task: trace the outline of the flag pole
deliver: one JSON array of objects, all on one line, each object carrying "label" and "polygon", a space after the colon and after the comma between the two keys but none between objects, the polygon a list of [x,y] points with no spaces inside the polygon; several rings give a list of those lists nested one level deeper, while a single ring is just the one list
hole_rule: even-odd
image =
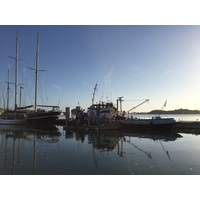
[{"label": "flag pole", "polygon": [[166,107],[167,101],[166,99],[165,102],[162,107],[160,111],[159,115],[159,117],[164,107]]}]

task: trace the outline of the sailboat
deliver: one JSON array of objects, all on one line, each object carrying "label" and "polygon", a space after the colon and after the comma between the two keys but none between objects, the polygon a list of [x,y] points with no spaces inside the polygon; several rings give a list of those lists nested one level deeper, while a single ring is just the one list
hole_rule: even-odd
[{"label": "sailboat", "polygon": [[[37,34],[37,41],[36,58],[36,67],[35,69],[31,68],[30,69],[34,70],[36,75],[35,78],[35,100],[34,111],[27,113],[27,125],[41,126],[52,125],[55,121],[55,120],[59,118],[59,116],[61,113],[58,106],[39,105],[37,105],[37,101],[38,85],[38,72],[43,70],[39,70],[38,66],[39,64],[39,34]],[[40,106],[41,107],[52,107],[52,110],[48,111],[44,110],[45,109],[38,108],[36,108]]]},{"label": "sailboat", "polygon": [[14,57],[9,57],[15,59],[15,101],[14,110],[10,110],[9,107],[9,72],[8,75],[8,96],[7,94],[8,102],[7,109],[4,109],[0,115],[0,124],[9,125],[25,125],[27,121],[26,115],[24,113],[17,109],[17,100],[18,82],[18,59],[19,61],[18,54],[18,32],[17,30],[16,39],[16,56]]}]

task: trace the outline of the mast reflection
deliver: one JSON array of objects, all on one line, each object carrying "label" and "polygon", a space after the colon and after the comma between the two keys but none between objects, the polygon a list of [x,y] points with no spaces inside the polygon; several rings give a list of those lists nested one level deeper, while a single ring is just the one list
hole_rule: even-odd
[{"label": "mast reflection", "polygon": [[[0,125],[1,149],[1,163],[3,163],[2,168],[0,165],[0,173],[3,174],[11,174],[13,175],[19,173],[16,171],[19,171],[21,166],[23,166],[26,162],[27,157],[23,158],[22,156],[25,154],[24,149],[27,144],[25,141],[30,142],[30,148],[32,147],[33,149],[32,174],[36,174],[37,152],[37,140],[42,140],[48,142],[52,142],[54,143],[59,141],[59,137],[61,134],[58,128],[54,126],[49,127],[45,127],[38,129],[39,128],[28,127],[24,125]],[[31,146],[31,144],[32,140],[33,142]]]},{"label": "mast reflection", "polygon": [[165,148],[163,142],[175,141],[177,138],[181,138],[182,137],[180,134],[172,132],[164,133],[151,133],[153,132],[146,133],[148,132],[142,133],[126,132],[116,131],[103,131],[97,132],[93,131],[95,132],[77,132],[79,133],[71,132],[66,132],[66,139],[76,137],[76,140],[80,140],[84,142],[87,135],[88,139],[88,144],[91,144],[93,148],[93,152],[94,162],[96,166],[97,160],[95,154],[95,150],[98,151],[103,152],[112,151],[117,148],[117,155],[121,157],[125,157],[124,145],[129,144],[137,150],[146,154],[149,159],[152,159],[152,155],[151,152],[148,152],[143,149],[139,146],[133,142],[134,138],[145,139],[149,139],[155,142],[156,145],[159,141],[159,143],[162,147],[162,148],[170,160],[170,156],[168,151]]}]

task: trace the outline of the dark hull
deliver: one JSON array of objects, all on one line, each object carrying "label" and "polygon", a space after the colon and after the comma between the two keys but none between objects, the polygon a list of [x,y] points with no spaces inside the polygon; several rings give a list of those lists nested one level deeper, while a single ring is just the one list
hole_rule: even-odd
[{"label": "dark hull", "polygon": [[143,125],[137,124],[124,124],[123,127],[125,131],[136,132],[143,133],[150,132],[155,133],[159,133],[157,132],[162,133],[171,132],[173,130],[173,126],[176,124],[161,124],[157,125],[153,124],[155,125],[147,124]]},{"label": "dark hull", "polygon": [[30,113],[27,118],[27,125],[30,126],[38,126],[36,127],[49,126],[54,125],[57,118],[58,120],[60,113],[61,112],[36,112],[34,113]]},{"label": "dark hull", "polygon": [[174,119],[175,118],[166,118],[154,117],[150,119],[131,119],[125,120],[123,121],[124,129],[128,131],[139,132],[149,132],[147,131],[154,132],[167,132],[171,131],[173,126],[177,123]]}]

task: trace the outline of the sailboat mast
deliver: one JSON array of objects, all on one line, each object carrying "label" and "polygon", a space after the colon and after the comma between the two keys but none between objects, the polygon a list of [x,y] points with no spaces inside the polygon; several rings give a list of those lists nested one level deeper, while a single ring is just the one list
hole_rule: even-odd
[{"label": "sailboat mast", "polygon": [[16,40],[16,50],[15,65],[15,111],[17,108],[17,96],[18,82],[18,31],[17,29]]},{"label": "sailboat mast", "polygon": [[21,110],[22,102],[22,91],[23,87],[21,85],[20,88],[20,95],[19,106]]},{"label": "sailboat mast", "polygon": [[7,111],[9,109],[9,105],[10,93],[10,65],[8,65],[8,76],[7,89]]},{"label": "sailboat mast", "polygon": [[35,89],[35,112],[37,109],[37,100],[38,86],[38,71],[39,57],[39,32],[37,35],[37,43],[36,58],[36,68],[35,72],[36,74]]}]

